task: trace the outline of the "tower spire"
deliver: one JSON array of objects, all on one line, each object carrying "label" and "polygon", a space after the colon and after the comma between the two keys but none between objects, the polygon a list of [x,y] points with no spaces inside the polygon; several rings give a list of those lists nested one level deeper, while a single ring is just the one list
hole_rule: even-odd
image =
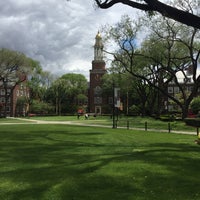
[{"label": "tower spire", "polygon": [[94,60],[99,60],[97,61],[102,60],[103,60],[103,47],[102,38],[100,33],[99,30],[95,38],[94,53]]}]

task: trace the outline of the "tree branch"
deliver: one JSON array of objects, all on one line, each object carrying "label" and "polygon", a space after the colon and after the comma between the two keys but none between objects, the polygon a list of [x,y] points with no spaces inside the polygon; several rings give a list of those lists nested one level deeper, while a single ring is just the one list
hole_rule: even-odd
[{"label": "tree branch", "polygon": [[145,3],[139,3],[135,1],[129,0],[104,0],[106,1],[99,0],[95,0],[95,1],[99,7],[103,9],[107,9],[111,7],[116,4],[121,3],[140,10],[146,11],[157,12],[164,16],[172,19],[179,22],[189,26],[191,26],[195,28],[200,29],[200,17],[191,13],[179,9],[168,5],[161,2],[157,0],[144,0]]}]

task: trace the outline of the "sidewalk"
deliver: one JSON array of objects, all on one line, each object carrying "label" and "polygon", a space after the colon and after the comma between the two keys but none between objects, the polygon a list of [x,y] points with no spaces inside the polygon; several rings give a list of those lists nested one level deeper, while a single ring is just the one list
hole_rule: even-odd
[{"label": "sidewalk", "polygon": [[[32,119],[17,118],[9,117],[7,118],[14,119],[15,119],[23,121],[27,121],[28,122],[16,123],[0,123],[0,125],[22,124],[64,124],[69,125],[82,126],[97,127],[112,128],[112,125],[108,126],[110,125],[91,124],[87,124],[75,121],[48,121]],[[167,130],[152,129],[148,129],[147,132],[152,131],[158,132],[169,133],[169,134],[171,133],[182,134],[197,135],[197,132],[193,131],[189,132],[190,131],[179,131],[171,130],[170,132]],[[129,128],[129,130],[139,130],[144,131],[146,130],[143,128]],[[127,129],[127,127],[120,127],[120,126],[116,128],[119,129]],[[31,123],[26,123],[29,122]]]}]

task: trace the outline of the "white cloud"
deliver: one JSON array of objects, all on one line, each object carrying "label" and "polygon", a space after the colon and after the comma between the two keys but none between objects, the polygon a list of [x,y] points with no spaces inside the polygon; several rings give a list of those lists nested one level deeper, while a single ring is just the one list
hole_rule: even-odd
[{"label": "white cloud", "polygon": [[16,0],[9,0],[0,2],[0,25],[1,29],[0,34],[0,48],[7,48],[23,52],[28,56],[39,61],[44,69],[56,74],[62,74],[70,72],[74,72],[81,73],[88,77],[91,66],[91,62],[93,58],[93,47],[95,35],[102,25],[118,21],[123,14],[133,13],[133,9],[127,6],[119,5],[107,10],[95,9],[93,6],[93,0],[78,0],[74,1],[58,0]]}]

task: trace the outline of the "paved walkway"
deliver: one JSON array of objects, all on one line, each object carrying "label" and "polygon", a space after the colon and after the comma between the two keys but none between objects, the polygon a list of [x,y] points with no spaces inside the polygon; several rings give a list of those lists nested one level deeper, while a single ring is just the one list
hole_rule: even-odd
[{"label": "paved walkway", "polygon": [[[6,125],[11,124],[9,125],[23,124],[63,124],[70,125],[81,126],[98,127],[112,128],[112,126],[96,124],[91,124],[75,121],[51,121],[39,120],[33,119],[17,118],[9,117],[7,118],[14,119],[15,119],[23,121],[28,121],[26,122],[22,122],[0,123],[0,125]],[[179,131],[171,130],[170,134],[171,133],[184,134],[197,135],[197,132],[193,131],[189,132],[190,131]],[[148,131],[152,131],[159,132],[169,133],[169,131],[167,130],[149,129],[148,130]],[[144,128],[128,128],[131,130],[143,130],[144,132]],[[118,127],[116,128],[123,129],[127,129],[127,127]]]}]

